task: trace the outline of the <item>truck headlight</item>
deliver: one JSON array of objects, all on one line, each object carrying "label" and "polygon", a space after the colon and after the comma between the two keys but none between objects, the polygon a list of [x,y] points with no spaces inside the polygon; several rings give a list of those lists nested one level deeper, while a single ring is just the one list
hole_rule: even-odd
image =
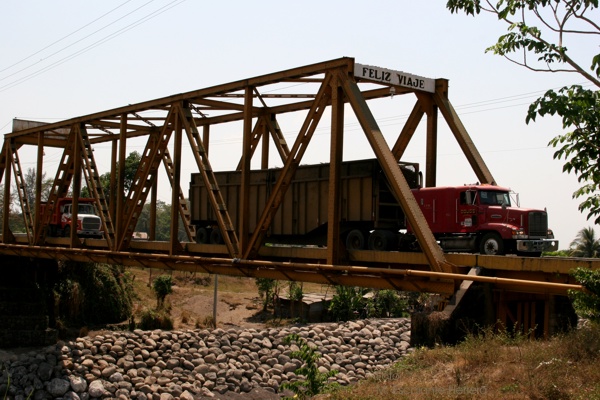
[{"label": "truck headlight", "polygon": [[527,239],[527,235],[525,233],[523,229],[513,229],[512,232],[512,238],[515,239]]},{"label": "truck headlight", "polygon": [[548,229],[547,232],[547,238],[550,239],[554,239],[554,235],[552,230],[550,229]]}]

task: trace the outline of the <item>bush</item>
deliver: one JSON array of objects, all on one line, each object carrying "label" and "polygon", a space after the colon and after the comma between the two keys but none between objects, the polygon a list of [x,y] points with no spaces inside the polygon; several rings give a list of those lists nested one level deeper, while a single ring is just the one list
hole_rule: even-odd
[{"label": "bush", "polygon": [[358,319],[358,318],[367,316],[369,307],[370,306],[369,301],[364,298],[364,295],[370,290],[364,288],[340,286],[336,286],[335,289],[336,292],[331,301],[329,308],[332,318],[337,321],[346,321]]},{"label": "bush", "polygon": [[57,318],[63,318],[72,322],[99,323],[113,323],[125,321],[131,316],[134,296],[133,287],[133,279],[123,266],[104,264],[65,262],[59,266],[59,274],[54,289],[56,305],[58,312]]},{"label": "bush", "polygon": [[572,271],[571,274],[579,283],[587,289],[587,292],[571,290],[569,291],[569,295],[572,300],[575,309],[578,315],[584,318],[587,318],[596,323],[600,322],[600,271],[580,267]]},{"label": "bush", "polygon": [[156,329],[169,330],[173,329],[173,322],[171,317],[167,311],[163,309],[161,310],[146,309],[142,311],[139,325],[138,325],[140,329],[145,330],[152,330]]},{"label": "bush", "polygon": [[157,297],[157,308],[159,309],[163,308],[165,299],[167,295],[172,293],[172,277],[169,275],[161,275],[156,278],[153,282],[153,289]]}]

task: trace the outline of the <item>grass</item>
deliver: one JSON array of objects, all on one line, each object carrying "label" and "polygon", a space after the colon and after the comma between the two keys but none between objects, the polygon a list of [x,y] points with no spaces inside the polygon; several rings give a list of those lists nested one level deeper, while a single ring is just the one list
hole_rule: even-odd
[{"label": "grass", "polygon": [[544,341],[531,341],[523,336],[511,337],[505,334],[488,332],[481,335],[468,337],[465,341],[454,347],[439,346],[433,349],[418,349],[391,367],[376,373],[368,379],[350,387],[340,389],[328,398],[337,400],[380,399],[465,399],[488,398],[519,399],[600,399],[600,370],[597,366],[600,359],[600,326],[592,326]]}]

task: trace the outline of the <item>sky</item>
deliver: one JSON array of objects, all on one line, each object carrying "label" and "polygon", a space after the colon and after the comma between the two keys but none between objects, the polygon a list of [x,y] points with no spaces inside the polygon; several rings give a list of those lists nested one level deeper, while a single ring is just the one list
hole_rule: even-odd
[{"label": "sky", "polygon": [[[554,136],[564,133],[560,119],[549,117],[525,124],[527,106],[547,90],[586,81],[578,75],[532,72],[485,51],[507,28],[489,14],[474,18],[448,12],[443,1],[314,1],[292,2],[277,1],[107,0],[101,2],[26,0],[2,3],[0,15],[0,135],[11,132],[13,118],[53,122],[175,94],[346,56],[362,64],[374,65],[432,78],[449,79],[449,99],[498,184],[518,192],[521,206],[548,210],[550,227],[564,250],[582,228],[593,225],[578,209],[579,200],[571,198],[578,185],[576,176],[561,172],[564,161],[553,159],[554,149],[547,145]],[[439,122],[438,186],[474,183],[476,179],[442,118]],[[396,137],[415,102],[396,96],[370,106],[386,138]],[[211,138],[211,162],[215,169],[233,169],[230,147],[240,148],[241,126]],[[350,111],[345,125],[344,160],[374,157]],[[328,131],[329,123],[324,117],[304,159],[305,163],[327,162]],[[425,163],[425,138],[418,130],[403,160]],[[592,61],[587,51],[598,44],[579,38],[566,46],[588,66]],[[297,120],[279,121],[284,134],[295,137]],[[24,170],[35,166],[35,153],[20,155]],[[186,175],[194,169],[193,160],[184,159],[182,185],[190,181]],[[109,169],[109,158],[95,156],[101,173]],[[159,197],[170,203],[169,191],[160,189]],[[143,144],[127,148],[142,152]]]}]

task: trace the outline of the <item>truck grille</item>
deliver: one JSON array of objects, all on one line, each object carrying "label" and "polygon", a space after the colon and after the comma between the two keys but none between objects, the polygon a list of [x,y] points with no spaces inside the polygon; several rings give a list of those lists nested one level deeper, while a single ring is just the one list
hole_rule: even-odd
[{"label": "truck grille", "polygon": [[82,226],[84,230],[99,230],[101,226],[101,222],[99,218],[84,217],[82,222]]},{"label": "truck grille", "polygon": [[547,235],[548,228],[547,213],[543,212],[530,212],[529,215],[529,233],[528,233],[530,237],[546,237]]}]

